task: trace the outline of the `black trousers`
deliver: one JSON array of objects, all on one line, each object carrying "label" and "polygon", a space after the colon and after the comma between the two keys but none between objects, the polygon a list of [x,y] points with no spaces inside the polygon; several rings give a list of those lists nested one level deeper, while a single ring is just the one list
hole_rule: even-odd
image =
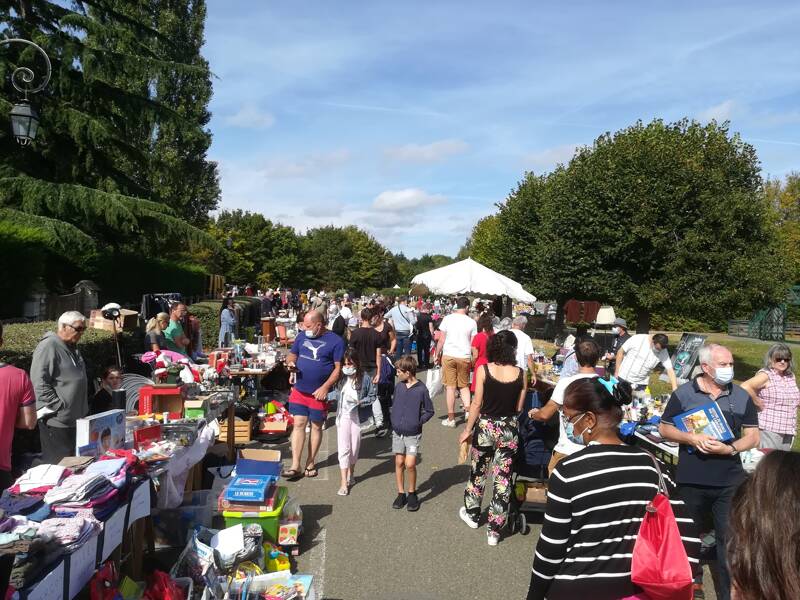
[{"label": "black trousers", "polygon": [[383,415],[384,419],[384,427],[391,430],[391,411],[394,389],[394,385],[390,383],[386,384],[378,384],[378,397]]},{"label": "black trousers", "polygon": [[729,517],[732,498],[738,486],[717,487],[690,485],[681,484],[679,488],[679,493],[686,506],[688,512],[695,522],[699,532],[701,532],[705,518],[709,513],[712,517],[715,531],[716,550],[719,572],[719,589],[715,589],[718,600],[730,600],[731,581],[727,563],[727,553]]},{"label": "black trousers", "polygon": [[61,461],[64,457],[75,455],[76,431],[75,427],[62,428],[49,426],[43,421],[39,421],[38,425],[42,451],[42,460],[44,464],[56,464]]},{"label": "black trousers", "polygon": [[420,369],[426,369],[430,367],[430,350],[432,338],[427,338],[417,337],[417,351],[418,365]]}]

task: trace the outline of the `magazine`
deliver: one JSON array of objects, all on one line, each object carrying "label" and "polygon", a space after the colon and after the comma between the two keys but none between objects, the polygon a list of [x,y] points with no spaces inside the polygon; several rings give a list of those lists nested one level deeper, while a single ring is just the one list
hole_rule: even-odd
[{"label": "magazine", "polygon": [[717,402],[713,401],[679,414],[674,418],[673,422],[676,427],[682,431],[689,433],[700,434],[706,434],[720,441],[726,442],[735,438]]}]

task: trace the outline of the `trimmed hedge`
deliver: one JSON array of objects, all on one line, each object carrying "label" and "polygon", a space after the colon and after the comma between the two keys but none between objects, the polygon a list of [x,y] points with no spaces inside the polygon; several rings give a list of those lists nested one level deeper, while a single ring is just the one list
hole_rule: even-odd
[{"label": "trimmed hedge", "polygon": [[[217,347],[220,324],[219,317],[221,306],[221,300],[206,300],[188,306],[188,312],[198,318],[201,322],[203,346],[207,349]],[[260,298],[242,296],[234,298],[235,303],[240,309],[239,335],[248,341],[252,341],[254,335],[260,334],[260,313],[261,309]]]},{"label": "trimmed hedge", "polygon": [[37,229],[5,221],[0,221],[0,255],[3,259],[0,263],[0,317],[16,317],[22,314],[23,305],[35,281],[44,274],[47,238]]},{"label": "trimmed hedge", "polygon": [[[29,372],[34,349],[46,331],[56,331],[56,321],[41,321],[43,322],[3,325],[3,345],[0,349],[0,361],[11,364]],[[117,364],[116,350],[112,333],[102,330],[88,329],[83,335],[78,347],[86,363],[90,377],[100,377],[107,366]],[[119,333],[120,351],[125,362],[133,353],[142,353],[144,341],[143,332]]]},{"label": "trimmed hedge", "polygon": [[125,254],[112,254],[103,258],[95,274],[91,278],[101,287],[100,294],[103,302],[140,303],[143,295],[154,291],[161,292],[179,292],[185,296],[198,296],[204,294],[206,271],[199,266],[154,258]]}]

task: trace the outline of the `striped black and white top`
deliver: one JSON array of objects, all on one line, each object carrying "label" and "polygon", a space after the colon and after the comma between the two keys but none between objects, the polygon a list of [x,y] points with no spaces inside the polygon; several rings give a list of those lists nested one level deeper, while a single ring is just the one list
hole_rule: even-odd
[{"label": "striped black and white top", "polygon": [[[634,446],[591,444],[584,449],[562,460],[550,476],[546,510],[542,530],[536,547],[528,596],[528,600],[546,599],[550,600],[569,599],[614,600],[641,592],[631,583],[631,564],[633,548],[648,503],[658,491],[658,475],[650,455]],[[662,466],[675,515],[693,571],[699,573],[700,541],[692,520],[685,513],[683,504],[674,492],[675,487]]]}]

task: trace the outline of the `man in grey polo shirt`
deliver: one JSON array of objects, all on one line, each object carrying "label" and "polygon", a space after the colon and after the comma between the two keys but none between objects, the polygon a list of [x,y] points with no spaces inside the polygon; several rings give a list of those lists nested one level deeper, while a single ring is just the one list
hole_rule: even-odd
[{"label": "man in grey polo shirt", "polygon": [[[729,515],[732,496],[746,476],[738,453],[759,446],[758,418],[756,408],[748,393],[733,382],[733,357],[728,349],[720,345],[713,344],[700,348],[699,359],[703,374],[677,388],[669,400],[662,416],[659,432],[665,438],[680,444],[677,478],[680,495],[698,527],[702,527],[705,517],[710,514],[714,523],[720,577],[717,592],[718,600],[730,600],[730,575],[727,568],[726,549]],[[735,438],[728,442],[722,442],[702,433],[686,433],[674,426],[675,416],[715,400]],[[694,583],[701,587],[702,579]]]}]

